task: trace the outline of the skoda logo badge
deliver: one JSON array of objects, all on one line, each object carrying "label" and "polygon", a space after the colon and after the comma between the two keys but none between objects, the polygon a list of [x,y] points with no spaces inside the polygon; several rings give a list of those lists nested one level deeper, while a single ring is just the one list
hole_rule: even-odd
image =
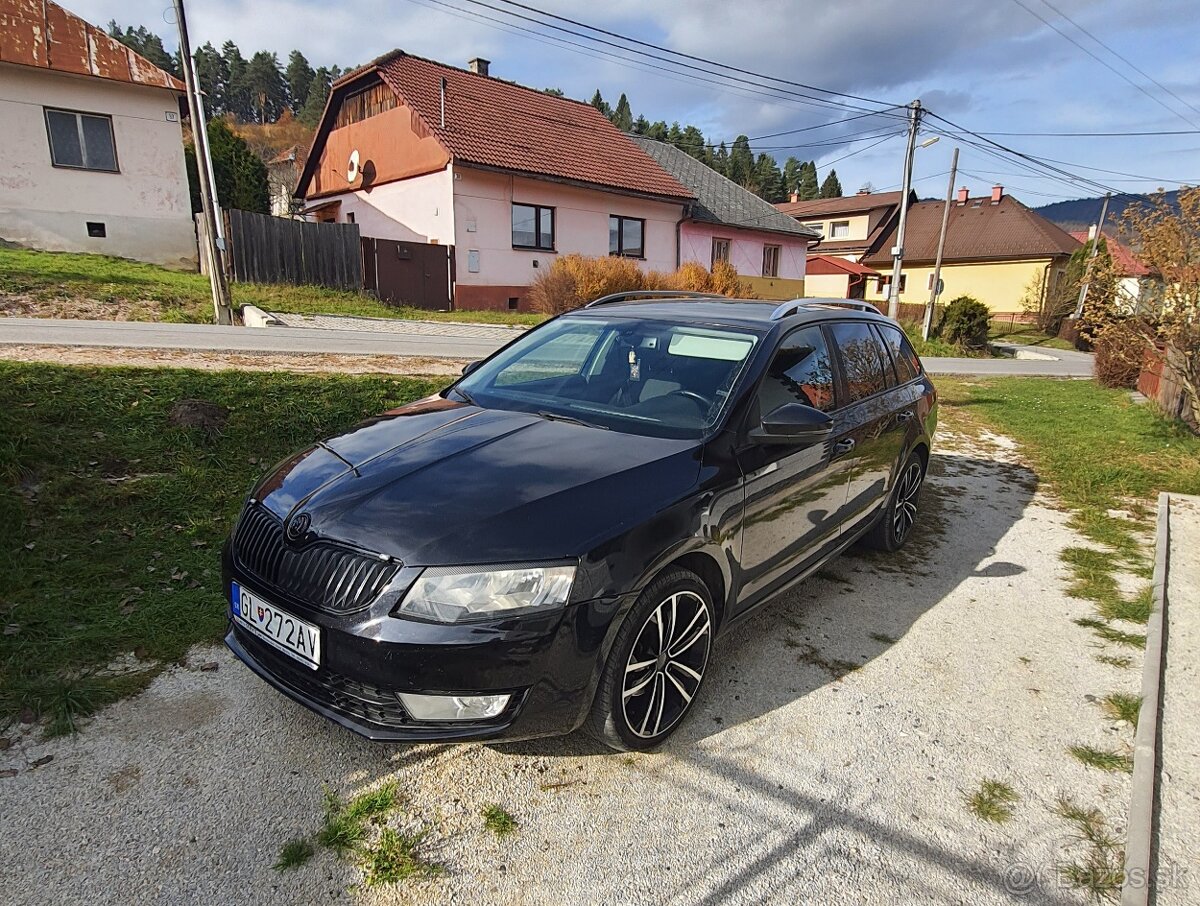
[{"label": "skoda logo badge", "polygon": [[285,531],[286,539],[292,543],[298,543],[305,537],[309,530],[311,523],[311,517],[306,513],[302,513],[288,521]]}]

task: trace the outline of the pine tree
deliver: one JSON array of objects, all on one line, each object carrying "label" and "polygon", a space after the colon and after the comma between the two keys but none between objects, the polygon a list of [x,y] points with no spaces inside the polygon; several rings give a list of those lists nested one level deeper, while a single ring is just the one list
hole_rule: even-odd
[{"label": "pine tree", "polygon": [[783,185],[783,177],[777,163],[773,157],[765,153],[760,153],[755,163],[753,174],[753,191],[766,201],[775,203],[786,200],[786,195]]},{"label": "pine tree", "polygon": [[228,105],[227,97],[229,77],[229,71],[227,63],[211,42],[207,42],[193,52],[197,82],[205,97],[206,112],[213,116],[226,112]]},{"label": "pine tree", "polygon": [[676,147],[681,146],[683,139],[683,133],[679,123],[676,121],[671,124],[667,134],[667,142]]},{"label": "pine tree", "polygon": [[797,190],[801,201],[813,200],[820,197],[815,162],[810,161],[801,163]]},{"label": "pine tree", "polygon": [[561,88],[553,87],[547,87],[541,91],[548,96],[560,98],[564,97],[564,92]]},{"label": "pine tree", "polygon": [[612,110],[610,106],[603,98],[599,89],[597,89],[590,102],[591,105],[605,116],[611,118],[612,114]]},{"label": "pine tree", "polygon": [[790,195],[798,191],[801,172],[803,165],[795,156],[789,156],[786,161],[782,172],[785,194]]},{"label": "pine tree", "polygon": [[698,128],[692,125],[688,125],[683,130],[679,147],[694,158],[701,160],[705,159],[706,147],[703,134]]},{"label": "pine tree", "polygon": [[317,125],[322,115],[329,93],[332,80],[330,71],[323,67],[319,67],[315,72],[306,101],[298,116],[299,120],[306,125],[313,127]]},{"label": "pine tree", "polygon": [[657,141],[666,142],[668,139],[668,128],[665,122],[660,120],[655,122],[650,125],[647,131],[647,136]]},{"label": "pine tree", "polygon": [[835,170],[831,169],[825,180],[821,183],[820,194],[820,198],[835,198],[842,197],[843,191]]},{"label": "pine tree", "polygon": [[253,115],[252,101],[246,85],[246,77],[247,62],[234,41],[227,41],[222,45],[221,53],[228,76],[225,98],[225,112],[233,114],[238,120],[249,121]]},{"label": "pine tree", "polygon": [[740,135],[735,139],[729,154],[729,160],[728,171],[725,175],[732,181],[739,185],[744,187],[752,184],[755,163],[747,135]]},{"label": "pine tree", "polygon": [[244,79],[244,87],[249,93],[255,118],[260,123],[275,122],[287,101],[286,87],[277,56],[274,52],[259,51],[254,54],[246,68]]},{"label": "pine tree", "polygon": [[725,144],[722,140],[713,156],[713,169],[722,175],[728,177],[730,156]]},{"label": "pine tree", "polygon": [[650,125],[649,122],[644,115],[639,115],[633,124],[633,133],[639,135],[646,135]]},{"label": "pine tree", "polygon": [[615,126],[623,132],[630,132],[633,127],[633,118],[630,104],[626,95],[622,93],[618,101],[617,105],[610,118]]},{"label": "pine tree", "polygon": [[316,73],[300,50],[293,50],[290,54],[285,76],[289,104],[293,112],[297,114],[303,109],[306,100],[314,77]]}]

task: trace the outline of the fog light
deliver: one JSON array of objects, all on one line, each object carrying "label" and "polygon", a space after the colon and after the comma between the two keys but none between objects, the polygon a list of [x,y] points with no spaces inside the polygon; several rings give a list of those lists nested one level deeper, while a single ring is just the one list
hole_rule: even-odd
[{"label": "fog light", "polygon": [[397,693],[404,706],[413,718],[420,721],[466,721],[492,718],[504,711],[511,697],[509,694],[497,695],[468,695],[462,696],[428,695],[408,693]]}]

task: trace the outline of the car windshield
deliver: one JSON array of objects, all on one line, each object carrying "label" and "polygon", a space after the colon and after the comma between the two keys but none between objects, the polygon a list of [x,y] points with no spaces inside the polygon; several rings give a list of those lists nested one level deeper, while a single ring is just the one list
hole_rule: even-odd
[{"label": "car windshield", "polygon": [[669,437],[701,437],[719,420],[759,338],[755,333],[730,328],[702,326],[653,319],[580,317],[567,316],[543,326],[488,361],[457,383],[451,392],[482,407],[533,412],[549,418],[567,418],[624,432]]}]

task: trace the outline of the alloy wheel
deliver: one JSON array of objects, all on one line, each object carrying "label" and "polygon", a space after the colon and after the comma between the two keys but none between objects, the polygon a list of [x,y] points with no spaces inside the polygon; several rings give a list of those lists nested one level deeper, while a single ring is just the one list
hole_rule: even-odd
[{"label": "alloy wheel", "polygon": [[896,540],[901,541],[905,538],[915,522],[917,514],[917,500],[923,477],[921,464],[914,459],[905,471],[898,484],[893,519],[893,529]]},{"label": "alloy wheel", "polygon": [[709,654],[711,635],[711,624],[708,605],[696,594],[688,590],[672,594],[653,609],[636,637],[626,664],[622,686],[622,712],[629,730],[640,738],[649,739],[659,736],[674,726],[688,710],[702,682]]}]

